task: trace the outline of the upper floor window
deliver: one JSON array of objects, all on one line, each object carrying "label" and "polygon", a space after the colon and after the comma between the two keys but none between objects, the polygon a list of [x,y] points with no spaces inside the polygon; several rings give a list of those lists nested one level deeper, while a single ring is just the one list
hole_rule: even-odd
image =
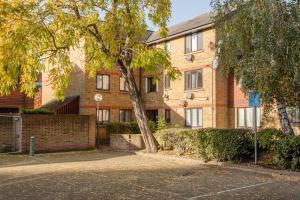
[{"label": "upper floor window", "polygon": [[170,86],[171,82],[170,77],[167,75],[165,75],[165,89],[169,89],[172,87]]},{"label": "upper floor window", "polygon": [[193,108],[191,109],[185,109],[185,116],[186,126],[189,127],[202,127],[203,125],[203,112],[202,108]]},{"label": "upper floor window", "polygon": [[203,81],[202,70],[194,70],[196,71],[191,71],[185,72],[185,90],[190,90],[199,89],[203,87]]},{"label": "upper floor window", "polygon": [[97,74],[96,81],[96,89],[101,90],[109,90],[110,88],[110,76],[108,75],[99,74],[98,76]]},{"label": "upper floor window", "polygon": [[125,78],[121,76],[120,79],[120,91],[129,91],[128,88],[128,84],[125,79]]},{"label": "upper floor window", "polygon": [[124,122],[127,123],[131,122],[132,116],[132,110],[120,110],[120,122]]},{"label": "upper floor window", "polygon": [[[253,126],[253,108],[238,108],[237,121],[237,126],[240,128],[252,128]],[[257,120],[257,127],[261,126],[260,125],[260,110],[258,107],[256,112],[257,116],[256,118]]]},{"label": "upper floor window", "polygon": [[98,110],[97,116],[98,122],[102,124],[104,123],[108,123],[110,120],[110,110],[105,109],[102,109]]},{"label": "upper floor window", "polygon": [[296,107],[287,107],[287,112],[289,119],[291,123],[300,123],[300,109]]},{"label": "upper floor window", "polygon": [[158,83],[155,83],[153,82],[154,78],[152,77],[149,77],[145,78],[145,89],[146,93],[155,92],[159,91],[158,90]]},{"label": "upper floor window", "polygon": [[188,34],[185,38],[185,53],[189,53],[201,50],[203,49],[203,37],[202,32],[198,32],[200,33],[196,33],[189,35]]}]

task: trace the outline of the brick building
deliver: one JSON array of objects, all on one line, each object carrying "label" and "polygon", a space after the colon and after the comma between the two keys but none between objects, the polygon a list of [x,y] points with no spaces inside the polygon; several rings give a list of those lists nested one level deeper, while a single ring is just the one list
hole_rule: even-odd
[{"label": "brick building", "polygon": [[[182,73],[182,77],[172,82],[162,71],[159,84],[152,85],[152,77],[144,75],[140,69],[135,72],[136,81],[141,92],[148,118],[155,120],[159,117],[164,117],[168,123],[187,127],[250,128],[252,125],[252,109],[248,108],[247,98],[241,91],[238,83],[233,76],[225,76],[221,69],[214,67],[215,53],[215,32],[211,18],[211,14],[207,13],[185,22],[169,27],[169,35],[165,38],[161,38],[158,33],[152,32],[148,33],[146,41],[149,45],[159,48],[166,48],[170,54],[172,65],[178,68]],[[75,65],[77,69],[73,72],[71,84],[68,90],[66,96],[71,96],[76,95],[80,96],[79,111],[80,114],[96,114],[96,104],[94,100],[94,95],[100,92],[103,96],[103,100],[100,104],[99,119],[102,122],[108,121],[113,122],[127,122],[134,119],[130,98],[126,89],[126,84],[117,70],[100,70],[95,78],[89,78],[84,69],[85,59],[84,51],[80,48],[71,50],[71,60]],[[258,108],[258,124],[261,126],[280,127],[277,115],[271,114],[271,121],[266,119],[262,120],[262,112]],[[44,83],[42,99],[43,105],[53,99],[53,94],[47,80],[47,70],[43,75],[43,79]]]}]

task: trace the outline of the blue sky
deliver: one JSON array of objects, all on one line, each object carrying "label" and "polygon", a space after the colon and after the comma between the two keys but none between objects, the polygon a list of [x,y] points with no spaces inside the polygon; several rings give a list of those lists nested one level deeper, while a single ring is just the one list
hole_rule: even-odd
[{"label": "blue sky", "polygon": [[[172,2],[172,16],[168,24],[170,26],[186,20],[188,20],[203,13],[209,12],[211,10],[210,5],[210,1],[212,0],[171,0]],[[154,30],[156,30],[156,28],[152,26],[150,22],[149,23],[148,21],[149,29]]]},{"label": "blue sky", "polygon": [[171,25],[190,19],[203,13],[208,12],[211,10],[210,5],[210,1],[212,0],[171,0],[172,2],[172,17],[170,20],[169,25]]}]

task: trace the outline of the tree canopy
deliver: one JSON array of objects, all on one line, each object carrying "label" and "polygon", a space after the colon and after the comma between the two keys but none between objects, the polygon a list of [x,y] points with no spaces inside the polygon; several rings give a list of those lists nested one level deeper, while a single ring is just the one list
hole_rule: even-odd
[{"label": "tree canopy", "polygon": [[251,1],[245,0],[213,0],[212,4],[216,12],[215,23],[217,31],[218,49],[218,59],[223,68],[229,73],[234,72],[238,80],[242,81],[242,87],[245,93],[252,89],[259,93],[265,106],[273,106],[276,100],[289,106],[295,106],[299,104],[300,100],[300,18],[299,1],[293,0],[255,0]]},{"label": "tree canopy", "polygon": [[84,48],[86,59],[86,70],[92,76],[100,69],[110,69],[117,64],[128,64],[131,69],[142,67],[147,71],[158,75],[158,71],[166,70],[174,79],[177,75],[177,70],[171,67],[168,55],[164,50],[150,48],[143,42],[147,29],[146,19],[148,19],[159,28],[161,35],[165,36],[167,32],[166,25],[171,13],[171,0],[30,0],[26,1],[20,0],[0,0],[0,95],[8,94],[17,88],[28,95],[33,97],[35,89],[37,77],[40,72],[45,69],[45,62],[49,63],[55,67],[50,70],[50,81],[57,97],[63,98],[64,93],[70,82],[70,75],[74,67],[69,58],[70,48]]}]

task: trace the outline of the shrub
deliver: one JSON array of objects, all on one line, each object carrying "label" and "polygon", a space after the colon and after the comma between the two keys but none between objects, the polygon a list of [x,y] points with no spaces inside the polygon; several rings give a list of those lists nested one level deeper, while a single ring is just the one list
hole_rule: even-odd
[{"label": "shrub", "polygon": [[253,151],[253,145],[251,140],[250,131],[243,129],[216,129],[211,128],[207,129],[203,129],[199,131],[198,138],[198,143],[197,150],[198,156],[207,161],[211,160],[224,161],[228,161],[239,162],[243,160],[248,159],[251,155]]},{"label": "shrub", "polygon": [[150,120],[149,122],[149,126],[152,133],[155,133],[157,129],[157,125],[155,121]]},{"label": "shrub", "polygon": [[177,154],[181,155],[187,153],[194,153],[196,149],[197,143],[197,131],[189,129],[179,128],[168,128],[170,129],[166,129],[158,130],[155,134],[155,136],[162,150],[174,150]]},{"label": "shrub", "polygon": [[159,117],[158,119],[156,128],[157,130],[161,130],[167,128],[166,122],[164,118],[163,117]]},{"label": "shrub", "polygon": [[130,124],[130,132],[133,134],[140,134],[140,131],[137,121],[131,121]]},{"label": "shrub", "polygon": [[126,123],[114,122],[109,123],[105,124],[106,133],[109,135],[110,134],[129,134],[130,132],[130,125]]},{"label": "shrub", "polygon": [[257,134],[257,140],[259,149],[263,151],[268,151],[266,152],[271,153],[275,151],[275,148],[277,141],[283,139],[285,136],[282,131],[279,130],[274,128],[269,128],[271,129],[266,129],[260,130]]},{"label": "shrub", "polygon": [[299,170],[300,170],[300,136],[290,136],[282,139],[277,142],[275,150],[276,161],[275,161],[278,166],[286,169]]},{"label": "shrub", "polygon": [[46,108],[40,108],[36,109],[21,109],[21,114],[54,114],[54,112]]}]

